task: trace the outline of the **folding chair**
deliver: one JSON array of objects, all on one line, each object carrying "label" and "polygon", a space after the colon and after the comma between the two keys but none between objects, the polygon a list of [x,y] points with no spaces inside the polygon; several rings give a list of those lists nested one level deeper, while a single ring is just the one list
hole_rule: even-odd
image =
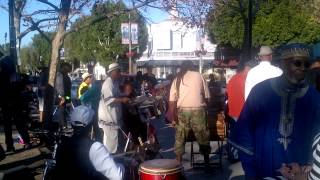
[{"label": "folding chair", "polygon": [[[223,148],[223,144],[225,140],[226,136],[226,126],[224,122],[224,116],[223,112],[220,112],[213,115],[209,113],[208,120],[209,129],[210,133],[210,142],[215,141],[213,142],[217,142],[217,150],[215,151],[210,150],[212,151],[208,154],[211,155],[217,155],[218,157],[218,162],[210,162],[210,166],[211,165],[220,169],[222,169]],[[199,152],[195,152],[193,143],[196,141],[194,134],[191,129],[188,135],[186,142],[190,142],[191,144],[191,153],[190,151],[191,157],[190,156],[191,161],[190,164],[192,168],[196,165],[202,166],[205,163],[196,163],[194,158],[196,154],[202,154]]]}]

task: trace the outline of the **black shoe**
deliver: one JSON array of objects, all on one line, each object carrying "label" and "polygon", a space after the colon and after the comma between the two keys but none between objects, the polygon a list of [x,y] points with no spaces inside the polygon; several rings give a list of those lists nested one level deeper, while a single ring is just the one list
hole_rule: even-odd
[{"label": "black shoe", "polygon": [[210,165],[206,164],[204,168],[204,173],[207,174],[212,174],[213,172],[213,168],[210,167]]},{"label": "black shoe", "polygon": [[209,156],[210,155],[206,154],[204,156],[204,162],[205,166],[204,173],[213,173],[211,172],[212,170],[210,166],[210,161]]},{"label": "black shoe", "polygon": [[32,144],[30,143],[24,145],[24,150],[28,150],[32,148]]},{"label": "black shoe", "polygon": [[210,161],[209,156],[209,154],[205,154],[204,157],[204,161],[206,166],[209,165]]},{"label": "black shoe", "polygon": [[9,146],[8,146],[6,150],[6,153],[14,153],[15,152],[15,148],[12,146],[13,147]]}]

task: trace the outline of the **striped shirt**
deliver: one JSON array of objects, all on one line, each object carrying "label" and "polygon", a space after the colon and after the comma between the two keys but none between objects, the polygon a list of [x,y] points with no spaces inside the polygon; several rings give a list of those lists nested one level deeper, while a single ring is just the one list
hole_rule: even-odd
[{"label": "striped shirt", "polygon": [[308,179],[311,180],[320,180],[320,135],[319,133],[316,137],[312,146],[313,152],[313,160],[312,169],[310,173],[309,174]]}]

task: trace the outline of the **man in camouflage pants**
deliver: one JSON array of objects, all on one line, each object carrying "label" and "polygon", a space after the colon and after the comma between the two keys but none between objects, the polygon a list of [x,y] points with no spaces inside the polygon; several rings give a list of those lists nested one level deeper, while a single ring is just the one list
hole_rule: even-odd
[{"label": "man in camouflage pants", "polygon": [[181,163],[185,148],[185,143],[189,133],[191,129],[192,130],[198,143],[200,147],[200,152],[204,155],[204,159],[207,166],[209,163],[210,143],[209,136],[210,138],[206,117],[206,105],[210,97],[208,87],[206,82],[203,78],[199,72],[193,71],[193,64],[189,61],[185,61],[182,65],[180,72],[177,75],[173,82],[170,90],[169,107],[169,111],[170,117],[169,117],[175,126],[176,130],[175,152],[177,160]]},{"label": "man in camouflage pants", "polygon": [[185,146],[185,142],[187,138],[190,131],[191,130],[192,130],[196,139],[200,146],[200,152],[203,154],[209,154],[210,152],[210,145],[209,136],[210,136],[207,124],[206,115],[206,113],[204,109],[187,110],[183,109],[185,110],[179,110],[178,113],[178,120],[175,125],[176,129],[176,133],[175,138],[176,138],[175,147],[175,152],[176,154],[181,156],[184,154]]}]

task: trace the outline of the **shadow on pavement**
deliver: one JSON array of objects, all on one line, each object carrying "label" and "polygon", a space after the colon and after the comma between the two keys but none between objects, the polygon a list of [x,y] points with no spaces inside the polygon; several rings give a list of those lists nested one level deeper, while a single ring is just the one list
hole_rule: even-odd
[{"label": "shadow on pavement", "polygon": [[27,166],[33,164],[35,162],[43,160],[43,155],[40,154],[35,156],[27,158],[22,158],[22,160],[18,160],[10,162],[3,164],[0,165],[0,170],[4,170],[16,167],[20,165],[24,165]]}]

